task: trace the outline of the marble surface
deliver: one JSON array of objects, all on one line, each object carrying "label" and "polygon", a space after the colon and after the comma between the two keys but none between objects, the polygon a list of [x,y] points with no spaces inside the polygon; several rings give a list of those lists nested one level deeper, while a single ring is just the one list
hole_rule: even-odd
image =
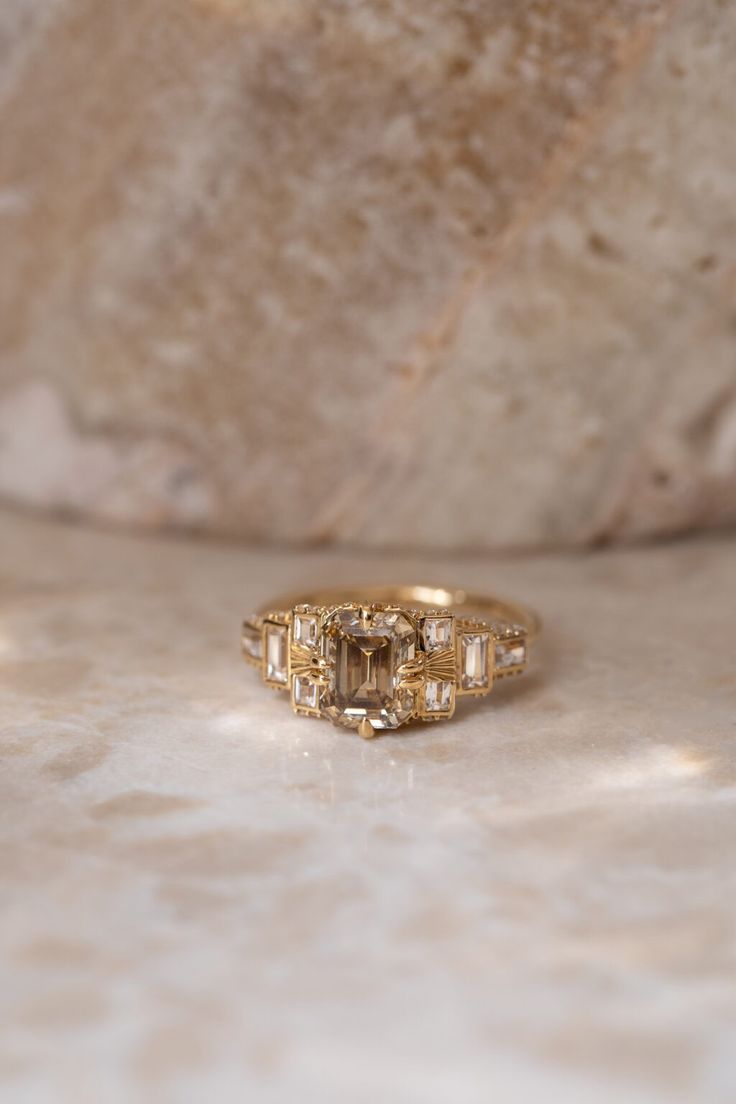
[{"label": "marble surface", "polygon": [[[397,1104],[729,1102],[736,1096],[736,859],[736,544],[727,538],[576,558],[430,560],[270,552],[91,532],[9,515],[0,516],[0,956],[0,1074],[3,1098],[16,1104],[238,1101]],[[366,742],[322,722],[295,719],[282,698],[262,688],[237,654],[239,615],[273,590],[305,582],[355,578],[428,578],[490,587],[537,604],[548,622],[531,675],[498,688],[482,707],[460,711],[455,721]]]},{"label": "marble surface", "polygon": [[733,101],[736,84],[736,5],[719,0],[18,0],[2,0],[0,15],[0,500],[149,529],[191,529],[254,540],[467,549],[571,546],[736,523],[736,150]]}]

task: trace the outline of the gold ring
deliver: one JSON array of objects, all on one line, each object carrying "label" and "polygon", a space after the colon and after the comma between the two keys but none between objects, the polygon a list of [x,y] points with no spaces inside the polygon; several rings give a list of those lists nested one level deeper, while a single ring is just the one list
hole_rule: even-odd
[{"label": "gold ring", "polygon": [[413,720],[440,721],[453,716],[457,696],[486,696],[497,679],[521,674],[527,669],[530,644],[540,630],[540,619],[524,606],[488,596],[430,586],[363,586],[352,588],[329,588],[277,598],[242,623],[242,651],[246,662],[259,669],[266,686],[289,693],[295,714],[325,718],[369,738]]}]

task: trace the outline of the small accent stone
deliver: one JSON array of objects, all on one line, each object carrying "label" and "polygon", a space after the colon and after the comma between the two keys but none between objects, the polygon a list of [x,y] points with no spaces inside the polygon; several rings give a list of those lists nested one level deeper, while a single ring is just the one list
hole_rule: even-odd
[{"label": "small accent stone", "polygon": [[244,622],[242,627],[241,640],[243,653],[255,659],[260,659],[262,656],[262,635],[260,627],[250,622]]},{"label": "small accent stone", "polygon": [[268,623],[266,627],[266,678],[270,681],[286,684],[288,677],[288,626]]},{"label": "small accent stone", "polygon": [[453,621],[450,616],[426,618],[424,622],[423,635],[425,650],[429,652],[443,648],[452,647],[452,637]]},{"label": "small accent stone", "polygon": [[306,647],[311,648],[316,647],[318,639],[318,617],[314,614],[300,614],[298,613],[294,615],[294,631],[293,629],[294,640]]},{"label": "small accent stone", "polygon": [[318,686],[308,676],[296,676],[294,680],[294,704],[311,709],[316,709],[318,705]]},{"label": "small accent stone", "polygon": [[503,641],[497,641],[495,645],[495,666],[497,670],[502,670],[513,667],[525,665],[526,659],[526,641],[517,639],[511,639]]},{"label": "small accent stone", "polygon": [[451,704],[453,683],[449,681],[429,681],[425,687],[425,707],[428,712],[445,712],[449,711]]},{"label": "small accent stone", "polygon": [[488,667],[488,632],[476,632],[474,633],[463,633],[461,640],[461,684],[463,689],[481,689],[489,686]]}]

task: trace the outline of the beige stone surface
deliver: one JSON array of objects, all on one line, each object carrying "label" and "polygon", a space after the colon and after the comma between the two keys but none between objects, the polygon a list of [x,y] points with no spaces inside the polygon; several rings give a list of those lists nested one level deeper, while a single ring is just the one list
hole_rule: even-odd
[{"label": "beige stone surface", "polygon": [[[736,701],[735,645],[736,546],[725,539],[579,557],[426,559],[277,554],[86,532],[8,515],[0,517],[0,1023],[0,1096],[14,1104],[161,1101],[477,1104],[557,1104],[731,1104],[735,1091]],[[498,687],[482,706],[460,710],[454,721],[366,742],[325,722],[294,718],[282,698],[260,686],[238,655],[239,614],[278,588],[334,579],[421,578],[487,587],[536,603],[548,622],[530,676]]]},{"label": "beige stone surface", "polygon": [[715,0],[513,0],[390,0],[381,4],[336,0],[136,0],[101,5],[90,0],[12,0],[0,13],[0,495],[11,501],[138,525],[191,527],[261,539],[461,548],[582,543],[725,524],[736,519],[736,361],[733,323],[736,159],[731,103],[736,76],[736,8]]}]

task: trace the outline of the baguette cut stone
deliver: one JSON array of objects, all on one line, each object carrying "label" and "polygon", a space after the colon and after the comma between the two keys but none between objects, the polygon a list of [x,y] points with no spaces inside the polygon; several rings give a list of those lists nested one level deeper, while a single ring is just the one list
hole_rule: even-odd
[{"label": "baguette cut stone", "polygon": [[428,712],[436,712],[438,713],[449,712],[452,702],[453,683],[449,681],[428,681],[425,687],[425,707]]},{"label": "baguette cut stone", "polygon": [[288,678],[288,625],[267,623],[265,629],[265,642],[266,676],[267,681],[286,685]]},{"label": "baguette cut stone", "polygon": [[488,662],[488,644],[489,636],[488,632],[463,632],[461,639],[461,687],[466,690],[483,689],[489,687]]},{"label": "baguette cut stone", "polygon": [[417,647],[417,630],[413,619],[403,611],[394,609],[365,611],[352,607],[340,607],[330,615],[323,629],[323,652],[330,662],[331,668],[330,682],[323,699],[323,713],[337,724],[357,729],[365,719],[375,729],[394,729],[409,719],[414,711],[414,691],[400,688],[398,670],[401,665],[415,658]]}]

